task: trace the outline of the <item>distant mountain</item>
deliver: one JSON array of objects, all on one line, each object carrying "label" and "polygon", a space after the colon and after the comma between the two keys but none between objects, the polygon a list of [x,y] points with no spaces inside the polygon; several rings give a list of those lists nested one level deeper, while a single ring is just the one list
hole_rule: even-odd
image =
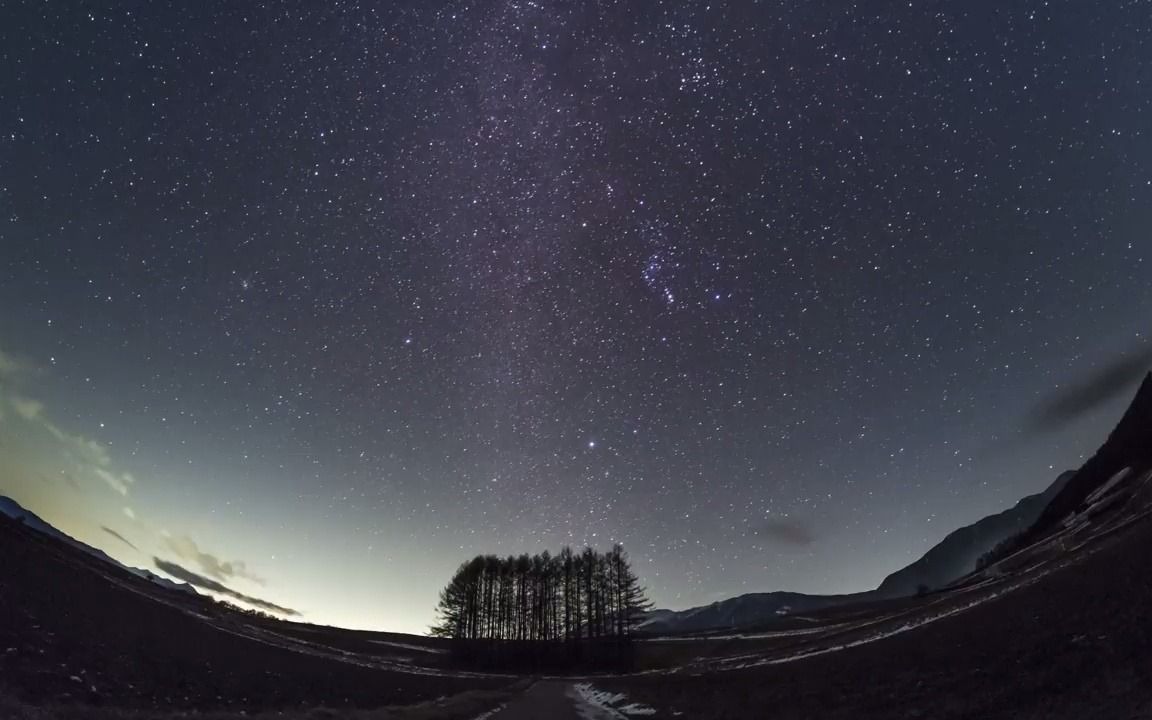
[{"label": "distant mountain", "polygon": [[866,601],[875,597],[872,592],[859,593],[847,595],[813,595],[782,591],[747,594],[683,611],[675,611],[660,609],[650,612],[640,627],[645,633],[656,634],[687,633],[707,630],[744,628],[763,624],[787,615],[814,611],[849,603]]},{"label": "distant mountain", "polygon": [[880,598],[888,598],[913,595],[923,588],[931,590],[939,588],[975,570],[978,559],[1005,539],[1024,532],[1034,523],[1053,498],[1065,487],[1076,472],[1069,471],[1061,474],[1045,491],[1021,499],[1014,507],[961,528],[951,533],[918,560],[886,577],[875,592]]},{"label": "distant mountain", "polygon": [[59,530],[9,497],[0,496],[0,514],[22,523],[26,527],[59,540],[101,560],[128,571],[135,575],[167,589],[199,595],[190,584],[170,580],[143,569],[127,566],[116,560],[103,551],[75,539]]},{"label": "distant mountain", "polygon": [[44,534],[49,535],[92,554],[114,562],[111,558],[101,551],[78,541],[64,533],[42,519],[34,513],[26,509],[14,500],[5,496],[0,496],[0,514],[21,522],[28,527]]},{"label": "distant mountain", "polygon": [[1023,498],[1014,507],[952,532],[915,562],[891,574],[873,591],[844,595],[812,595],[789,592],[751,593],[682,611],[659,609],[648,614],[641,628],[651,634],[675,634],[720,629],[739,629],[766,623],[781,616],[815,611],[851,603],[913,595],[922,588],[937,589],[975,570],[978,559],[1005,539],[1025,532],[1078,473],[1071,471],[1062,474],[1043,492]]}]

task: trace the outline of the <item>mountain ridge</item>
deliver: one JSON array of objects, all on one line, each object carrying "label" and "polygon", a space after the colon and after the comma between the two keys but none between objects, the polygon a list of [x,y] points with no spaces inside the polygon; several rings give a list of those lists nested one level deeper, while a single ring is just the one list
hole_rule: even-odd
[{"label": "mountain ridge", "polygon": [[650,634],[696,632],[719,629],[735,629],[766,623],[783,616],[826,609],[851,603],[910,596],[922,591],[939,589],[975,570],[978,559],[1002,541],[1028,531],[1051,501],[1062,492],[1078,471],[1066,471],[1058,476],[1045,490],[1022,498],[1010,507],[952,531],[916,560],[885,577],[875,589],[851,594],[822,595],[783,591],[748,593],[680,611],[660,609],[651,611],[641,628]]},{"label": "mountain ridge", "polygon": [[1123,469],[1141,465],[1152,465],[1152,372],[1148,372],[1125,412],[1104,443],[1055,497],[1025,533],[1032,540],[1048,533],[1085,502],[1092,493]]},{"label": "mountain ridge", "polygon": [[126,565],[114,559],[104,551],[76,539],[60,530],[23,506],[11,497],[0,495],[0,514],[18,522],[35,531],[54,538],[78,549],[100,560],[125,570],[166,589],[198,595],[200,595],[190,584],[171,580],[147,570]]},{"label": "mountain ridge", "polygon": [[978,559],[1003,540],[1028,530],[1049,503],[1077,473],[1070,470],[1062,473],[1043,491],[1023,497],[1012,507],[956,529],[942,539],[917,560],[885,577],[876,590],[880,598],[888,598],[912,595],[924,588],[931,590],[940,588],[975,570]]}]

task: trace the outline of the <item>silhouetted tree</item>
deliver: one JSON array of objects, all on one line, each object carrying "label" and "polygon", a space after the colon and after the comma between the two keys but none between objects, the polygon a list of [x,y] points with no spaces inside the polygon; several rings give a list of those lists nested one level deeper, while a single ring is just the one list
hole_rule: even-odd
[{"label": "silhouetted tree", "polygon": [[492,555],[480,556],[462,564],[440,595],[437,621],[431,633],[452,639],[460,657],[490,663],[552,663],[580,660],[617,662],[623,657],[637,622],[650,605],[621,545],[616,545],[606,554],[586,547],[579,555],[566,546],[555,557],[546,551],[536,555],[501,558]]}]

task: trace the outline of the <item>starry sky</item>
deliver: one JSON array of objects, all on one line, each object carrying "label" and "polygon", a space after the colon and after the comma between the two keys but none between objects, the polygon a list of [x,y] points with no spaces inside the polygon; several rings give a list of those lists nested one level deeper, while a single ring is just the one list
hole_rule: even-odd
[{"label": "starry sky", "polygon": [[438,590],[461,561],[479,552],[514,553],[623,541],[657,605],[679,609],[750,591],[848,592],[870,588],[953,530],[1039,490],[1096,449],[1149,364],[1152,182],[1152,6],[1145,2],[700,2],[533,0],[205,3],[4,3],[0,26],[0,489],[70,533],[137,567],[181,568],[220,585],[232,599],[271,603],[315,622],[419,632],[430,624]]}]

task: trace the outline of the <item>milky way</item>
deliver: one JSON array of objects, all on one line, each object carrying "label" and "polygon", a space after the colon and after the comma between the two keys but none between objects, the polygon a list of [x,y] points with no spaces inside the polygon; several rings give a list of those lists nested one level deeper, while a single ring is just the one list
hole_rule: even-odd
[{"label": "milky way", "polygon": [[0,14],[0,450],[8,449],[0,489],[132,564],[177,558],[204,575],[206,557],[237,557],[252,572],[215,578],[321,621],[419,631],[431,618],[437,588],[466,556],[624,541],[657,604],[681,607],[753,590],[851,591],[871,587],[953,529],[1039,490],[1099,444],[1124,396],[1033,433],[1028,419],[1061,388],[1124,356],[1146,357],[1152,193],[1152,9],[1145,3],[698,3],[498,1],[466,2],[137,5],[11,3]]}]

